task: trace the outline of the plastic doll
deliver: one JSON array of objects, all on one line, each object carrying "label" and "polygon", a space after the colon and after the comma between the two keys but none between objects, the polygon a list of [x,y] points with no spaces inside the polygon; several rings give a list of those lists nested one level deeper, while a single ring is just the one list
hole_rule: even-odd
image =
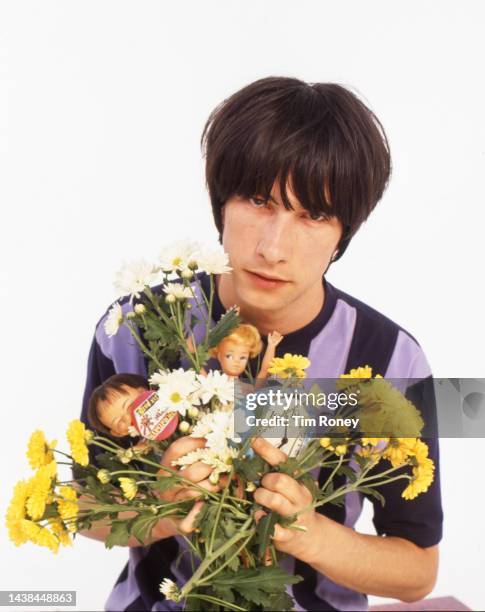
[{"label": "plastic doll", "polygon": [[155,391],[151,391],[147,382],[142,376],[131,374],[117,374],[110,377],[101,385],[94,390],[91,396],[88,408],[88,419],[93,428],[112,437],[140,436],[146,439],[139,442],[135,448],[140,450],[147,447],[147,440],[164,440],[173,434],[178,424],[178,414],[167,410],[158,405],[158,395]]},{"label": "plastic doll", "polygon": [[[216,346],[209,351],[210,356],[216,358],[219,362],[224,373],[232,378],[237,378],[244,373],[250,358],[253,358],[260,354],[263,345],[260,334],[256,327],[250,324],[243,323],[238,326]],[[256,378],[261,381],[267,379],[269,365],[271,361],[275,356],[275,349],[284,337],[278,332],[274,331],[267,336],[267,347],[260,368]]]}]

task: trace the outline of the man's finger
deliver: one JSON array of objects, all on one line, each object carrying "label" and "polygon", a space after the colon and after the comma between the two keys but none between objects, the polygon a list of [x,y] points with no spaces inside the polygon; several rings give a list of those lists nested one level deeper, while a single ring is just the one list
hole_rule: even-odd
[{"label": "man's finger", "polygon": [[254,451],[270,465],[275,466],[284,461],[289,457],[282,451],[274,446],[269,442],[263,438],[255,438],[252,443],[252,447]]},{"label": "man's finger", "polygon": [[284,516],[295,514],[295,509],[288,499],[280,494],[272,492],[264,488],[258,488],[254,493],[254,499],[259,504]]},{"label": "man's finger", "polygon": [[184,534],[191,534],[194,530],[194,523],[197,516],[203,505],[204,501],[197,501],[187,515],[182,519],[177,522],[177,527],[179,531]]},{"label": "man's finger", "polygon": [[218,486],[213,484],[207,479],[198,483],[197,484],[197,489],[193,489],[189,487],[182,487],[175,495],[173,499],[175,501],[181,501],[187,499],[193,499],[204,495],[203,491],[199,490],[199,487],[209,492],[216,492],[220,489]]},{"label": "man's finger", "polygon": [[197,483],[205,479],[210,475],[214,468],[200,461],[199,461],[184,469],[179,472],[180,476],[195,483]]},{"label": "man's finger", "polygon": [[312,497],[308,488],[298,482],[289,475],[281,473],[268,473],[262,478],[261,483],[264,487],[274,492],[279,493],[290,500],[291,503],[298,507],[303,507],[311,503]]},{"label": "man's finger", "polygon": [[[171,444],[164,453],[160,465],[169,467],[173,470],[172,462],[192,451],[205,446],[206,440],[202,438],[193,438],[189,436],[183,436]],[[159,474],[163,472],[163,475],[169,475],[169,473],[160,469]]]},{"label": "man's finger", "polygon": [[276,524],[272,538],[275,544],[288,542],[294,536],[294,532],[292,530],[284,528],[280,525]]}]

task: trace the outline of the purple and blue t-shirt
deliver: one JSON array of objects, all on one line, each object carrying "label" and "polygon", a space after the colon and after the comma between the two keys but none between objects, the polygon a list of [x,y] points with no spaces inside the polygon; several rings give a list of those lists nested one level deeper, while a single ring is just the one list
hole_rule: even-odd
[{"label": "purple and blue t-shirt", "polygon": [[[325,301],[320,313],[304,328],[286,335],[277,348],[277,357],[289,353],[307,355],[312,363],[306,372],[308,378],[336,378],[353,368],[365,365],[371,366],[374,374],[379,373],[388,378],[413,379],[413,386],[406,389],[406,396],[422,411],[426,424],[437,420],[431,371],[422,349],[410,334],[386,317],[358,300],[337,289],[324,278]],[[192,573],[188,554],[180,554],[188,547],[182,537],[170,537],[147,546],[129,548],[129,559],[112,590],[105,606],[106,611],[142,611],[181,610],[180,605],[164,599],[158,588],[163,578],[170,578],[182,585]],[[385,506],[371,497],[374,527],[380,536],[394,536],[406,539],[421,547],[431,547],[441,540],[443,518],[440,489],[438,439],[422,434],[429,447],[429,455],[435,464],[435,479],[428,492],[410,501],[401,498],[402,482],[396,481],[379,489],[386,501]],[[87,415],[88,402],[93,389],[114,373],[129,372],[146,376],[147,366],[145,359],[126,327],[121,327],[117,334],[110,338],[104,332],[105,315],[98,324],[89,355],[87,376],[81,420],[89,426]],[[284,562],[285,570],[303,576],[303,581],[291,587],[290,594],[294,597],[297,610],[368,610],[367,596],[335,583],[303,562],[290,557]],[[358,493],[346,494],[345,504],[339,506],[328,504],[319,509],[323,514],[352,529],[361,513],[365,495]],[[216,322],[225,311],[216,293],[213,308],[213,318]],[[209,278],[203,274],[199,276],[204,293],[209,294]],[[201,316],[194,303],[192,313]],[[124,312],[132,309],[125,300]]]}]

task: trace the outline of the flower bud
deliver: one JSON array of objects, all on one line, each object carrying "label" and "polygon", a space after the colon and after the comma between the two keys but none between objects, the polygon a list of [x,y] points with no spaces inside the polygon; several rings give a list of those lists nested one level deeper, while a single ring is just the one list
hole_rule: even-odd
[{"label": "flower bud", "polygon": [[194,419],[198,417],[199,413],[199,409],[197,407],[193,406],[192,406],[188,409],[188,413],[189,417],[194,418]]},{"label": "flower bud", "polygon": [[254,482],[248,482],[248,483],[245,489],[248,492],[254,492],[256,489],[257,488]]},{"label": "flower bud", "polygon": [[219,473],[214,471],[209,475],[209,479],[208,477],[210,483],[215,485],[218,483],[219,479]]},{"label": "flower bud", "polygon": [[198,267],[198,265],[196,261],[194,260],[192,260],[188,262],[188,266],[187,266],[190,270],[195,271]]},{"label": "flower bud", "polygon": [[139,303],[134,306],[134,311],[137,315],[141,315],[145,313],[146,312],[146,308],[144,304]]},{"label": "flower bud", "polygon": [[183,279],[190,280],[193,276],[193,272],[191,269],[187,268],[186,268],[181,272],[181,276]]},{"label": "flower bud", "polygon": [[165,299],[166,303],[171,304],[175,303],[176,301],[176,297],[172,294],[168,294]]},{"label": "flower bud", "polygon": [[110,480],[110,474],[108,470],[106,469],[100,469],[97,473],[97,477],[99,481],[103,484],[107,484]]},{"label": "flower bud", "polygon": [[186,421],[181,421],[178,428],[181,433],[186,433],[188,432],[190,428],[190,424]]},{"label": "flower bud", "polygon": [[133,320],[136,316],[135,312],[131,311],[126,314],[126,319],[129,320]]}]

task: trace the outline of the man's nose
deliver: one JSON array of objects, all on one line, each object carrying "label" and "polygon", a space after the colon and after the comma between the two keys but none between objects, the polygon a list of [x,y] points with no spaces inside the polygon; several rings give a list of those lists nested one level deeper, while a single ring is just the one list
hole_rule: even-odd
[{"label": "man's nose", "polygon": [[282,211],[278,210],[269,218],[262,228],[262,232],[257,247],[256,252],[264,258],[268,264],[273,265],[290,260],[293,244],[293,231],[294,219],[289,211]]}]

